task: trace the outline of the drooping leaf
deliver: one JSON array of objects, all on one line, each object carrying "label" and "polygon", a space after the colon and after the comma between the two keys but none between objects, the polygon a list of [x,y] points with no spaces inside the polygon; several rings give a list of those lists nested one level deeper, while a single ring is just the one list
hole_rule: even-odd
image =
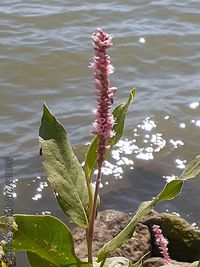
[{"label": "drooping leaf", "polygon": [[[34,258],[33,254],[38,255],[35,257],[36,263],[39,258],[41,258],[41,264],[36,266],[44,267],[42,266],[50,266],[54,267],[57,266],[61,267],[68,266],[68,264],[77,264],[74,266],[78,266],[82,263],[76,256],[74,251],[74,247],[73,240],[71,233],[67,226],[61,221],[53,216],[45,215],[14,215],[15,222],[18,226],[18,231],[14,230],[13,245],[14,251],[22,251],[31,252],[30,257]],[[0,222],[5,222],[4,218],[0,217]],[[47,262],[52,265],[41,265]],[[35,267],[36,265],[32,265]]]},{"label": "drooping leaf", "polygon": [[[130,95],[129,98],[127,102],[119,105],[114,109],[113,114],[115,118],[115,124],[113,128],[115,135],[110,141],[109,144],[110,148],[105,158],[107,157],[109,153],[112,149],[114,145],[118,142],[122,135],[124,130],[124,124],[127,112],[135,97],[136,91],[135,87],[130,91]],[[86,176],[89,181],[91,181],[91,176],[93,171],[96,167],[97,155],[98,140],[98,136],[95,136],[93,140],[90,145],[86,154],[85,165],[85,170]]]},{"label": "drooping leaf", "polygon": [[199,174],[200,170],[200,155],[199,155],[191,161],[186,167],[182,174],[180,175],[178,179],[183,180],[185,180],[190,179],[195,177]]},{"label": "drooping leaf", "polygon": [[49,181],[59,203],[64,212],[76,223],[81,227],[87,227],[88,223],[87,213],[88,201],[88,193],[85,176],[84,172],[74,153],[70,144],[67,138],[67,134],[64,128],[57,120],[54,116],[48,109],[44,103],[43,110],[43,115],[39,132],[40,140],[40,144],[45,160],[43,164],[46,172],[48,181]]}]

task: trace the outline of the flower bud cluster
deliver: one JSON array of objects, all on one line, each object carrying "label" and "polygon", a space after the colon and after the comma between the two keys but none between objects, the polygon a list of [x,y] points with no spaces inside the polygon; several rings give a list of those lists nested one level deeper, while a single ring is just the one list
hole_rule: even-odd
[{"label": "flower bud cluster", "polygon": [[152,229],[155,235],[155,240],[158,247],[164,259],[165,263],[165,264],[169,264],[172,263],[172,260],[169,255],[168,250],[168,246],[167,248],[168,243],[167,239],[163,236],[162,230],[161,230],[159,225],[155,225],[155,223],[152,227]]},{"label": "flower bud cluster", "polygon": [[115,122],[113,115],[111,113],[111,107],[117,88],[115,87],[110,87],[109,75],[113,73],[114,69],[110,62],[110,56],[108,56],[106,50],[112,46],[112,37],[104,32],[98,27],[96,31],[92,37],[93,41],[94,53],[93,62],[91,66],[94,72],[96,92],[97,98],[97,108],[94,112],[96,116],[96,120],[93,124],[93,128],[92,133],[99,136],[99,147],[98,152],[100,160],[103,160],[103,157],[106,152],[108,148],[107,143],[115,134],[112,129]]}]

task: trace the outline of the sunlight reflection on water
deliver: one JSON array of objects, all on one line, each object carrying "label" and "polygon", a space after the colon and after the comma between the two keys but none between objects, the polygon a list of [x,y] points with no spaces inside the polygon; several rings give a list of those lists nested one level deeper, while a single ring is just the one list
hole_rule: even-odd
[{"label": "sunlight reflection on water", "polygon": [[[184,142],[179,139],[170,139],[166,140],[163,136],[162,130],[158,124],[151,117],[147,117],[139,124],[132,130],[133,139],[121,139],[115,146],[111,153],[110,159],[105,161],[104,166],[102,170],[103,175],[110,177],[110,179],[122,179],[124,174],[124,170],[128,168],[130,169],[134,169],[135,160],[140,159],[140,160],[149,161],[154,159],[156,154],[163,150],[167,147],[167,151],[174,151],[179,148],[184,146]],[[177,169],[184,169],[186,166],[187,160],[182,158],[176,157],[174,160],[174,164]],[[168,182],[178,177],[172,173],[171,175],[163,175],[163,178]],[[109,178],[104,182],[105,186],[109,185]],[[168,116],[164,116],[164,120],[168,120],[171,118]],[[97,169],[94,174],[97,175]]]}]

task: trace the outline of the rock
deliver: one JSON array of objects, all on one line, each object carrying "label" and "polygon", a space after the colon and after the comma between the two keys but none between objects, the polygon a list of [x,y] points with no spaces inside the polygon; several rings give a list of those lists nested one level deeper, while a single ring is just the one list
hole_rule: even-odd
[{"label": "rock", "polygon": [[150,258],[144,261],[142,267],[159,267],[164,265],[165,263],[163,258],[159,257],[153,257],[151,258]]},{"label": "rock", "polygon": [[[109,254],[109,257],[114,256],[122,256],[128,258],[133,263],[137,262],[140,258],[150,251],[150,252],[146,258],[152,258],[144,261],[144,267],[149,267],[153,266],[155,267],[165,265],[159,250],[155,242],[154,235],[152,232],[152,225],[157,223],[161,227],[163,234],[169,241],[168,247],[170,256],[174,261],[175,265],[179,266],[179,265],[188,267],[188,263],[198,261],[200,257],[200,232],[194,228],[185,220],[177,216],[165,213],[160,214],[154,211],[152,211],[137,225],[134,233],[131,239],[130,239],[122,246]],[[94,256],[103,245],[109,241],[121,231],[128,223],[132,217],[126,213],[113,210],[107,210],[99,213],[95,225],[94,239],[93,248]],[[87,257],[85,233],[85,229],[75,228],[73,233],[75,244],[75,250],[78,257],[83,259]]]},{"label": "rock", "polygon": [[[164,259],[159,257],[154,257],[150,258],[144,261],[142,266],[145,267],[157,267],[164,266],[165,264]],[[191,263],[182,262],[178,262],[174,260],[172,261],[173,267],[177,266],[178,267],[190,267],[191,265]],[[169,267],[171,266],[169,265],[168,265]]]},{"label": "rock", "polygon": [[154,211],[142,220],[142,223],[148,226],[150,230],[152,238],[152,257],[156,256],[160,256],[158,249],[155,245],[153,234],[150,227],[154,224],[158,224],[161,228],[164,236],[168,239],[169,243],[168,245],[169,253],[171,258],[181,262],[191,262],[198,261],[200,257],[200,232],[193,227],[186,221],[178,216],[165,213],[160,214]]},{"label": "rock", "polygon": [[[131,218],[131,216],[123,212],[112,210],[107,210],[99,213],[95,225],[94,240],[93,247],[94,257],[98,251],[105,243],[109,241],[115,236],[127,225]],[[151,241],[150,237],[150,233],[147,226],[142,224],[138,224],[136,228],[132,238],[128,240],[125,244],[113,252],[108,255],[111,256],[122,256],[127,258],[133,263],[138,261],[145,254],[150,251]],[[73,235],[75,244],[75,250],[78,257],[83,258],[87,257],[85,234],[85,230],[83,229],[77,228],[73,231]]]}]

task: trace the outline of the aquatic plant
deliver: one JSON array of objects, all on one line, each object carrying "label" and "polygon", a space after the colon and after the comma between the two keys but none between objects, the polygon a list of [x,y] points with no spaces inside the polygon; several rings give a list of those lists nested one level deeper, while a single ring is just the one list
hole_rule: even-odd
[{"label": "aquatic plant", "polygon": [[[68,140],[67,133],[62,125],[44,104],[39,136],[40,145],[44,159],[43,165],[46,173],[47,179],[53,190],[57,200],[65,214],[77,225],[86,230],[86,235],[88,251],[88,259],[79,259],[75,254],[73,238],[71,231],[64,223],[54,216],[44,215],[27,215],[25,214],[13,216],[13,247],[15,252],[20,251],[26,251],[31,267],[60,267],[77,266],[82,267],[101,266],[140,266],[141,263],[131,264],[128,259],[121,257],[109,258],[109,253],[121,246],[126,241],[131,238],[138,222],[156,206],[160,202],[173,199],[179,195],[186,180],[193,178],[200,172],[200,156],[198,156],[188,164],[183,172],[179,177],[165,185],[161,192],[156,195],[152,200],[141,203],[127,226],[116,236],[102,247],[94,257],[92,250],[94,222],[96,215],[99,196],[99,187],[103,162],[108,156],[113,147],[121,137],[123,133],[125,118],[129,108],[133,102],[136,92],[135,88],[131,90],[127,102],[119,105],[115,108],[111,115],[111,108],[117,87],[110,87],[108,76],[113,72],[113,68],[110,62],[110,58],[107,54],[107,49],[112,46],[112,37],[98,28],[93,35],[94,56],[94,60],[91,66],[94,71],[97,100],[96,120],[94,122],[92,131],[95,136],[87,150],[84,167],[81,166]],[[6,224],[6,217],[0,217],[0,228],[4,229]],[[96,168],[99,171],[96,177],[95,190],[93,190],[93,175]],[[3,253],[6,253],[6,248],[7,244],[2,244]],[[1,254],[2,264],[6,265],[4,255]]]}]

